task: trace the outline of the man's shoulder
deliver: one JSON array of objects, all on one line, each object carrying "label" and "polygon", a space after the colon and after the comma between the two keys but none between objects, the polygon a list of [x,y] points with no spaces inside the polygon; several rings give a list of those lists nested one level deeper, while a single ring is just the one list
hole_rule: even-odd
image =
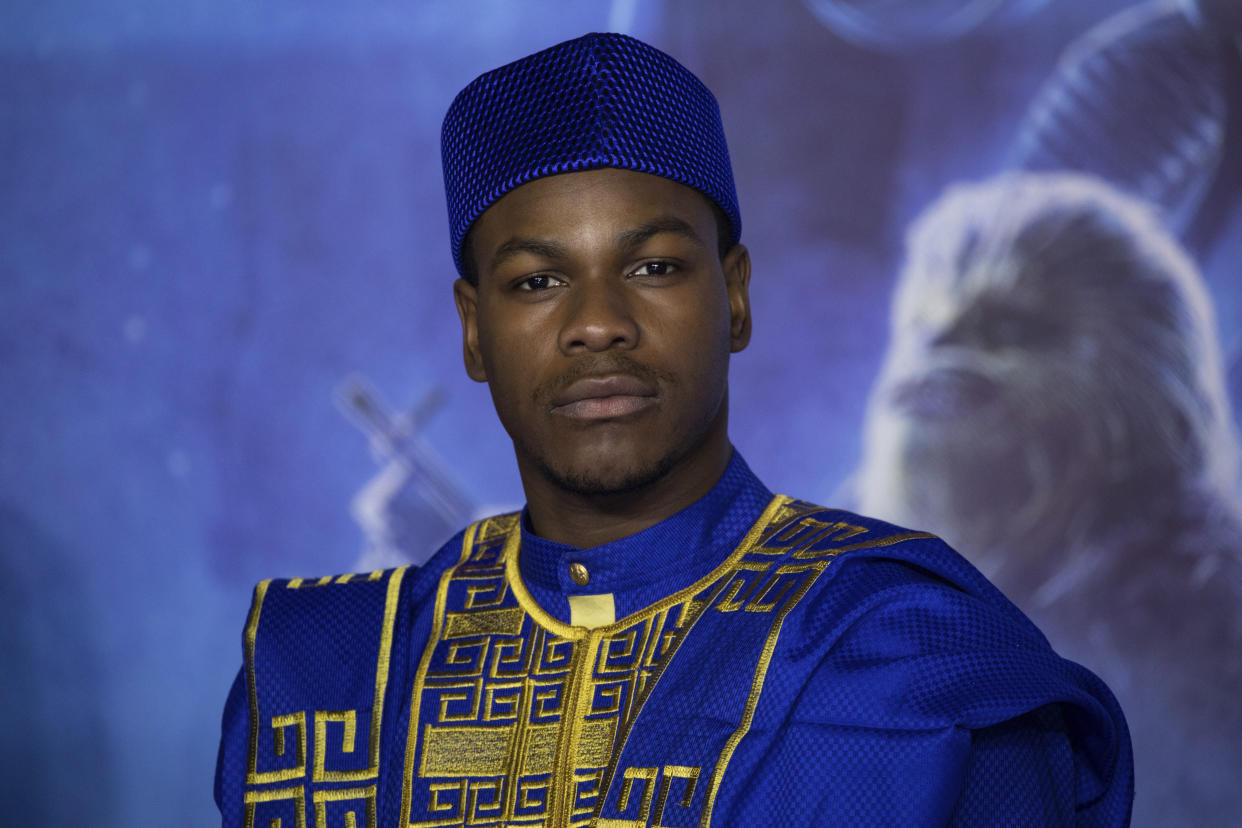
[{"label": "man's shoulder", "polygon": [[1086,670],[1059,657],[1036,626],[973,566],[937,536],[846,511],[791,501],[787,508],[801,512],[779,524],[773,537],[817,530],[822,541],[802,540],[803,548],[779,564],[792,572],[800,565],[819,564],[823,570],[789,614],[777,656],[787,672],[810,669],[801,691],[808,703],[798,713],[808,721],[850,721],[867,726],[898,719],[914,727],[936,727],[947,724],[987,727],[1055,701],[1090,707],[1096,699],[1115,709],[1107,689]]},{"label": "man's shoulder", "polygon": [[983,578],[975,568],[942,539],[931,532],[902,526],[843,508],[823,506],[812,502],[780,495],[770,505],[761,533],[761,545],[770,548],[789,547],[792,557],[802,560],[821,560],[843,570],[846,563],[855,564],[887,562],[904,564],[905,568],[971,581]]},{"label": "man's shoulder", "polygon": [[[305,577],[274,577],[259,582],[254,588],[247,624],[247,635],[252,639],[261,628],[266,636],[285,631],[290,639],[305,639],[313,636],[322,619],[340,618],[348,626],[353,623],[381,623],[383,618],[432,591],[440,572],[457,560],[467,529],[462,529],[447,541],[425,562],[368,571]],[[333,622],[331,628],[339,631],[339,625]]]},{"label": "man's shoulder", "polygon": [[373,571],[316,577],[272,578],[256,584],[243,636],[244,660],[250,686],[256,689],[253,702],[261,707],[291,698],[310,700],[326,710],[369,704],[368,689],[393,665],[408,656],[411,636],[426,635],[424,608],[433,602],[440,573],[459,560],[469,527],[457,533],[421,566],[407,565]]},{"label": "man's shoulder", "polygon": [[930,613],[960,619],[964,625],[978,624],[985,617],[994,633],[1005,629],[1043,648],[1047,643],[1026,616],[967,560],[936,534],[895,524],[845,509],[825,507],[806,501],[784,498],[764,528],[759,550],[785,547],[786,566],[811,565],[823,567],[823,575],[806,595],[800,611],[805,615],[852,617],[864,612],[874,617],[927,617]]},{"label": "man's shoulder", "polygon": [[777,494],[769,505],[765,518],[768,526],[784,526],[797,522],[812,523],[819,527],[834,526],[839,530],[833,533],[834,537],[869,539],[885,537],[901,540],[906,536],[916,536],[920,539],[935,538],[931,533],[897,525],[879,518],[861,514],[847,508],[820,504],[814,501],[781,494]]},{"label": "man's shoulder", "polygon": [[257,625],[260,609],[264,625],[270,627],[280,618],[293,627],[307,619],[337,612],[348,612],[355,615],[374,615],[420,605],[434,597],[436,586],[445,571],[461,561],[466,547],[476,548],[492,540],[501,541],[516,527],[519,513],[509,512],[483,517],[462,528],[446,541],[424,562],[368,571],[307,577],[275,577],[259,582],[254,590],[248,627]]},{"label": "man's shoulder", "polygon": [[365,600],[364,596],[382,593],[389,589],[396,591],[403,585],[410,586],[432,575],[436,576],[458,560],[464,539],[469,531],[485,521],[478,521],[460,530],[442,544],[433,555],[420,564],[407,564],[379,569],[318,576],[276,577],[263,580],[254,587],[255,601],[267,600],[275,594],[287,594],[291,603],[311,605],[316,603],[358,600]]}]

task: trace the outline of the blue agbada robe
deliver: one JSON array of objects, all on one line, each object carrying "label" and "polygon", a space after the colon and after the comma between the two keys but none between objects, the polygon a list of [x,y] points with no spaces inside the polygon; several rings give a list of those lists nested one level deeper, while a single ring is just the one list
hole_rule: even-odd
[{"label": "blue agbada robe", "polygon": [[536,537],[522,515],[479,521],[452,539],[424,567],[308,581],[279,579],[258,585],[244,637],[245,664],[226,705],[215,789],[225,825],[457,825],[1125,825],[1134,791],[1130,746],[1124,718],[1108,689],[1090,672],[1057,656],[1034,626],[968,563],[935,537],[771,494],[736,453],[721,480],[707,495],[681,512],[632,536],[584,551]]}]

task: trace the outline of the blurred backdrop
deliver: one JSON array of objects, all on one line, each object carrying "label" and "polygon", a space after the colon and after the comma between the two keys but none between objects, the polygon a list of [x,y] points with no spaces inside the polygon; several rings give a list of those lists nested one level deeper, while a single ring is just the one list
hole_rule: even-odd
[{"label": "blurred backdrop", "polygon": [[[241,658],[240,637],[251,586],[262,577],[328,574],[424,557],[470,515],[523,502],[509,446],[486,393],[462,372],[438,154],[439,122],[454,93],[479,72],[589,30],[628,31],[670,52],[704,79],[721,101],[753,263],[754,342],[732,364],[732,432],[737,448],[772,489],[941,532],[1037,619],[1059,649],[1105,676],[1127,709],[1137,749],[1139,825],[1242,824],[1242,748],[1237,409],[1242,390],[1242,18],[1233,0],[777,0],[760,4],[731,0],[358,0],[119,0],[14,0],[0,29],[0,394],[0,658],[0,797],[11,825],[206,826],[219,823],[210,796],[221,707]],[[651,129],[679,128],[652,111]]]}]

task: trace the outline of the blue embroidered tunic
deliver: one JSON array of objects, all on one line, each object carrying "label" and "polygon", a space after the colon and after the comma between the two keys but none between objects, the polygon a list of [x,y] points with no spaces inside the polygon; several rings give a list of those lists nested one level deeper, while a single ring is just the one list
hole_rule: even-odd
[{"label": "blue embroidered tunic", "polygon": [[720,482],[695,505],[633,536],[585,551],[535,537],[520,514],[482,520],[452,539],[425,567],[318,579],[262,582],[257,588],[244,638],[245,664],[226,707],[215,788],[225,826],[317,825],[450,826],[902,824],[1122,825],[1127,822],[1134,783],[1125,721],[1108,689],[1088,671],[1057,656],[1030,622],[965,561],[935,537],[769,493],[736,454]]}]

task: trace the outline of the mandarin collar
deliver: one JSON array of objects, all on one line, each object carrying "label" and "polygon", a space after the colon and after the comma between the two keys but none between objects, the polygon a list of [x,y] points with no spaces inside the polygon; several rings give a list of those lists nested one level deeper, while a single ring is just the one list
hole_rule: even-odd
[{"label": "mandarin collar", "polygon": [[[585,549],[539,537],[531,531],[527,509],[522,510],[519,570],[525,583],[569,595],[629,591],[671,580],[688,585],[706,574],[732,552],[774,496],[751,471],[736,449],[723,475],[708,493],[681,511],[656,524],[627,537]],[[575,583],[570,573],[572,564],[580,564],[590,576],[586,584]]]}]

